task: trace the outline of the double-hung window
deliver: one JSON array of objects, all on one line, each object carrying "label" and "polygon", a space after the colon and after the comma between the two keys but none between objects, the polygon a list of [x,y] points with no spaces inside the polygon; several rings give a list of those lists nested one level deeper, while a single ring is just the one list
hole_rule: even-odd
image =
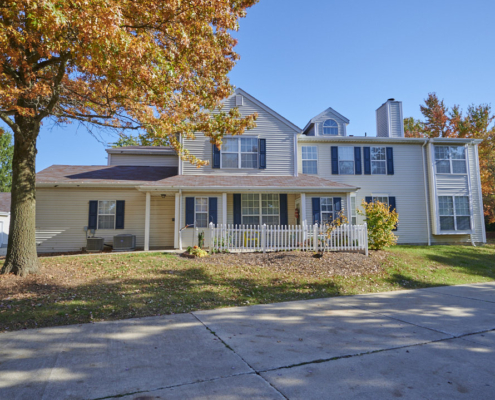
[{"label": "double-hung window", "polygon": [[302,166],[303,174],[317,174],[317,158],[318,160],[317,151],[317,146],[302,146]]},{"label": "double-hung window", "polygon": [[355,163],[354,162],[354,148],[349,146],[338,146],[339,174],[350,174],[350,175],[354,174]]},{"label": "double-hung window", "polygon": [[438,201],[440,221],[440,231],[466,231],[471,230],[471,221],[469,200],[469,196],[439,196]]},{"label": "double-hung window", "polygon": [[242,194],[241,198],[242,220],[242,225],[280,225],[280,202],[278,194],[258,194],[250,193],[248,194]]},{"label": "double-hung window", "polygon": [[324,197],[320,198],[320,203],[321,223],[324,224],[330,224],[334,219],[334,213],[333,198],[327,197]]},{"label": "double-hung window", "polygon": [[98,201],[98,229],[115,229],[116,201]]},{"label": "double-hung window", "polygon": [[371,174],[387,174],[386,163],[386,147],[371,147],[370,156],[371,154]]},{"label": "double-hung window", "polygon": [[435,148],[435,154],[436,172],[444,174],[464,174],[467,172],[466,161],[466,152],[464,146],[440,146],[436,145]]},{"label": "double-hung window", "polygon": [[241,138],[224,138],[221,148],[221,168],[239,168],[254,169],[258,168],[258,138],[254,137],[245,137]]},{"label": "double-hung window", "polygon": [[388,196],[372,196],[373,202],[381,202],[381,203],[389,205],[389,201]]},{"label": "double-hung window", "polygon": [[201,228],[205,228],[208,227],[208,198],[206,197],[196,197],[195,200],[195,227]]}]

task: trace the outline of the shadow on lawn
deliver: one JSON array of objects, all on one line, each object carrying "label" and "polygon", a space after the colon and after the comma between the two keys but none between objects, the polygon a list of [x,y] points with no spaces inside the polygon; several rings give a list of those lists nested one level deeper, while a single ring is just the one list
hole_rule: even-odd
[{"label": "shadow on lawn", "polygon": [[176,268],[168,266],[154,272],[150,277],[141,279],[111,278],[95,280],[87,284],[75,286],[65,286],[53,284],[41,285],[32,281],[23,282],[16,289],[17,293],[37,293],[32,298],[19,300],[3,300],[0,306],[2,311],[0,322],[0,331],[93,322],[97,320],[111,320],[188,312],[215,308],[280,302],[338,295],[341,289],[337,284],[327,281],[319,283],[291,280],[283,280],[282,277],[260,280],[244,277],[227,278],[209,274],[203,268]]}]

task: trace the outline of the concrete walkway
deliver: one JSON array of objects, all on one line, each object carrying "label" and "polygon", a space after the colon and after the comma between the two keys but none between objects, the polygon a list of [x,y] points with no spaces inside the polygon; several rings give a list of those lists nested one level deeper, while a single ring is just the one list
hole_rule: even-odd
[{"label": "concrete walkway", "polygon": [[495,283],[489,283],[324,299],[225,309],[184,314],[15,332],[0,335],[0,399],[116,399],[137,400],[166,399],[305,399],[495,399]]}]

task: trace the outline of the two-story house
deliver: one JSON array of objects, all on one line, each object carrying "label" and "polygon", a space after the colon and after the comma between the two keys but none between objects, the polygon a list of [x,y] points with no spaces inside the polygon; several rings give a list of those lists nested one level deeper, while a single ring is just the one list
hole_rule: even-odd
[{"label": "two-story house", "polygon": [[377,137],[347,135],[349,120],[331,108],[311,119],[303,130],[241,89],[224,101],[226,108],[237,106],[243,115],[258,113],[257,127],[240,136],[224,138],[222,147],[218,149],[204,136],[198,133],[195,140],[183,139],[183,145],[198,158],[209,161],[209,165],[199,168],[179,159],[173,150],[167,147],[146,147],[134,146],[107,149],[108,166],[52,166],[37,174],[37,239],[40,252],[77,251],[85,247],[88,228],[111,245],[114,235],[122,233],[136,235],[138,247],[146,249],[173,248],[195,244],[195,228],[203,229],[208,236],[208,223],[242,225],[277,225],[320,224],[329,222],[342,210],[352,224],[361,224],[364,218],[356,212],[362,201],[384,201],[397,210],[400,220],[396,232],[400,243],[431,244],[462,242],[485,243],[485,236],[477,146],[480,141],[463,139],[430,139],[404,138],[402,103],[390,99],[377,110]]}]

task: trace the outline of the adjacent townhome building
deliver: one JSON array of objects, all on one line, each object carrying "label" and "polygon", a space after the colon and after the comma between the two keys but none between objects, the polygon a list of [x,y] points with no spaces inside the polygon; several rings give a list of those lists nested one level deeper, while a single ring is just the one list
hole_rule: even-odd
[{"label": "adjacent townhome building", "polygon": [[179,158],[172,148],[133,146],[107,149],[108,166],[53,165],[37,174],[37,244],[40,252],[80,251],[88,246],[87,237],[98,236],[106,245],[118,247],[119,238],[129,234],[135,237],[135,248],[152,249],[177,248],[197,244],[197,230],[204,231],[207,241],[211,225],[250,226],[291,226],[328,224],[340,213],[344,213],[352,225],[363,224],[365,218],[356,212],[363,202],[383,201],[399,213],[399,223],[395,232],[401,244],[485,243],[485,236],[478,156],[478,140],[439,138],[432,139],[404,138],[402,103],[391,98],[376,110],[376,136],[355,136],[347,134],[348,119],[330,107],[314,117],[301,129],[243,90],[238,89],[225,102],[224,108],[238,107],[243,115],[258,113],[257,126],[240,136],[224,138],[221,148],[212,145],[207,137],[198,132],[194,140],[181,138],[183,146],[200,159],[209,161],[208,165],[199,168]]}]

